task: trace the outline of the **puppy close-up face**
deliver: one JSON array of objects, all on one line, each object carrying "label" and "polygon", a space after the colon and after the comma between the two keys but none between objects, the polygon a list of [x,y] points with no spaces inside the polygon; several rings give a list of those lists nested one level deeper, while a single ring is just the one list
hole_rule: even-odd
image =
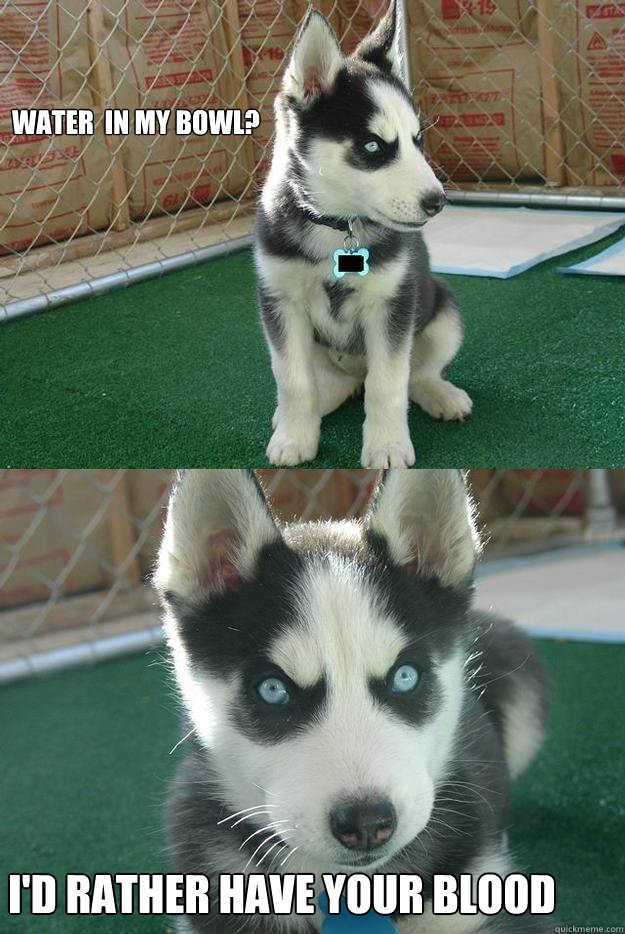
[{"label": "puppy close-up face", "polygon": [[299,181],[304,205],[323,215],[365,217],[396,230],[414,229],[424,224],[444,206],[445,198],[442,187],[424,156],[424,127],[409,90],[405,85],[397,52],[396,9],[392,6],[376,30],[362,42],[349,58],[343,56],[331,27],[319,13],[311,12],[300,29],[277,102],[278,119],[282,115],[291,149],[294,171]]},{"label": "puppy close-up face", "polygon": [[382,484],[366,521],[278,528],[253,478],[245,473],[199,471],[185,478],[172,502],[156,581],[168,601],[167,627],[183,697],[197,736],[214,755],[221,791],[232,813],[254,814],[265,833],[259,831],[257,860],[267,862],[296,851],[325,865],[374,867],[392,857],[424,829],[432,814],[437,784],[442,781],[465,691],[466,619],[475,546],[472,524],[461,479],[453,472],[392,473]]}]

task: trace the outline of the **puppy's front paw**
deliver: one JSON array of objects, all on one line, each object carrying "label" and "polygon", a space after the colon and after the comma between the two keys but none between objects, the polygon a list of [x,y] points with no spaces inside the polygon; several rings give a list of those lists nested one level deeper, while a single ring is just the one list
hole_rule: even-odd
[{"label": "puppy's front paw", "polygon": [[363,467],[380,468],[410,466],[415,463],[415,455],[413,446],[407,429],[394,435],[372,430],[365,425],[363,436],[363,446],[361,456],[361,463]]},{"label": "puppy's front paw", "polygon": [[434,418],[446,420],[462,420],[471,414],[473,404],[471,399],[465,391],[448,381],[438,378],[414,380],[410,388],[410,398]]},{"label": "puppy's front paw", "polygon": [[304,419],[286,421],[278,420],[266,451],[269,462],[275,466],[294,466],[303,462],[312,460],[316,457],[319,439],[319,419],[314,419],[308,425]]}]

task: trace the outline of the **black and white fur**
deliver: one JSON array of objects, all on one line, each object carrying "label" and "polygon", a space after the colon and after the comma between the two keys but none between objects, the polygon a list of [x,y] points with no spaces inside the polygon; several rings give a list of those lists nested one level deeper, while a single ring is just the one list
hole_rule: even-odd
[{"label": "black and white fur", "polygon": [[[394,1],[377,29],[347,58],[343,57],[331,27],[321,14],[311,10],[301,27],[276,100],[276,137],[272,164],[262,194],[258,220],[256,257],[261,315],[277,387],[277,406],[267,456],[274,465],[293,465],[316,457],[321,419],[364,385],[365,418],[361,462],[365,467],[408,466],[416,460],[406,418],[410,398],[435,418],[462,419],[471,413],[472,403],[468,395],[441,376],[461,345],[463,329],[458,303],[446,285],[430,273],[428,255],[419,228],[445,204],[443,190],[423,155],[423,126],[401,75]],[[359,242],[370,251],[370,273],[363,277],[353,274],[337,280],[332,273],[332,253],[343,246],[350,217]],[[375,143],[379,152],[367,151]]]},{"label": "black and white fur", "polygon": [[[507,847],[508,807],[513,780],[526,768],[542,743],[546,716],[546,687],[542,669],[526,636],[509,622],[471,609],[473,567],[478,547],[472,508],[459,471],[390,470],[381,478],[365,520],[278,526],[253,473],[242,471],[189,471],[182,476],[170,502],[156,578],[165,609],[166,633],[186,714],[189,752],[174,781],[166,811],[175,872],[206,872],[216,892],[220,872],[340,872],[408,872],[422,875],[427,893],[432,873],[508,873],[512,869]],[[527,932],[537,930],[532,917],[434,916],[428,906],[424,914],[396,917],[399,934],[461,934],[474,931]],[[241,929],[262,934],[310,934],[321,929],[319,915],[246,918],[214,915],[185,918],[183,930],[195,934],[230,934]],[[344,843],[333,823],[338,807],[384,800],[395,816],[391,836],[375,848]],[[259,686],[268,677],[281,679],[291,696],[288,705],[273,707],[259,696]],[[417,688],[399,697],[390,690],[398,666],[407,663],[420,672]]]}]

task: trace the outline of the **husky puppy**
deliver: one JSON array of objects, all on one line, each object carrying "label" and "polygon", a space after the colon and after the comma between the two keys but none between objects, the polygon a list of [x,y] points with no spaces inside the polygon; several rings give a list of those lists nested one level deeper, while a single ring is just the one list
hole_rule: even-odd
[{"label": "husky puppy", "polygon": [[[217,892],[219,873],[332,873],[418,873],[424,880],[425,914],[394,917],[399,934],[456,934],[486,930],[527,934],[535,929],[532,916],[432,915],[431,874],[512,872],[507,849],[507,815],[512,782],[529,764],[543,741],[547,692],[542,668],[524,634],[508,622],[471,610],[472,574],[478,547],[471,506],[459,471],[389,470],[380,480],[365,520],[278,526],[252,472],[211,470],[185,472],[172,495],[155,580],[164,604],[166,632],[189,725],[188,754],[171,788],[166,819],[176,873],[205,872]],[[183,930],[197,934],[227,934],[237,931],[284,934],[310,934],[321,929],[323,914],[239,918],[212,909],[215,915],[187,917]]]},{"label": "husky puppy", "polygon": [[[321,419],[364,385],[365,416],[361,462],[365,467],[408,466],[416,460],[406,418],[410,398],[435,418],[462,419],[471,414],[470,396],[443,378],[442,372],[460,348],[463,330],[459,307],[448,287],[430,273],[428,255],[419,229],[445,205],[445,194],[423,154],[423,125],[402,76],[397,50],[395,2],[377,28],[348,58],[343,57],[332,28],[321,14],[312,10],[302,24],[276,100],[276,137],[272,163],[259,206],[256,251],[260,310],[277,388],[277,403],[267,455],[273,465],[293,465],[316,457]],[[343,248],[351,229],[354,238],[346,243],[369,250],[369,273],[335,276],[333,252]]]}]

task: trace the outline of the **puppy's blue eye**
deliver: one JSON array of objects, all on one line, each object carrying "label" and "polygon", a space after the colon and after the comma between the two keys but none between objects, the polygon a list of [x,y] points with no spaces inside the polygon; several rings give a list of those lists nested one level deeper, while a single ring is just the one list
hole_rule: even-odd
[{"label": "puppy's blue eye", "polygon": [[395,672],[393,676],[391,688],[393,693],[407,693],[411,691],[417,686],[419,679],[419,674],[416,668],[408,664],[400,666]]},{"label": "puppy's blue eye", "polygon": [[290,699],[289,694],[284,684],[279,678],[271,677],[264,680],[258,684],[256,689],[261,699],[266,703],[272,705],[283,705],[288,703]]},{"label": "puppy's blue eye", "polygon": [[375,153],[379,152],[381,148],[379,143],[375,140],[370,140],[364,143],[364,148],[367,152],[371,153]]}]

